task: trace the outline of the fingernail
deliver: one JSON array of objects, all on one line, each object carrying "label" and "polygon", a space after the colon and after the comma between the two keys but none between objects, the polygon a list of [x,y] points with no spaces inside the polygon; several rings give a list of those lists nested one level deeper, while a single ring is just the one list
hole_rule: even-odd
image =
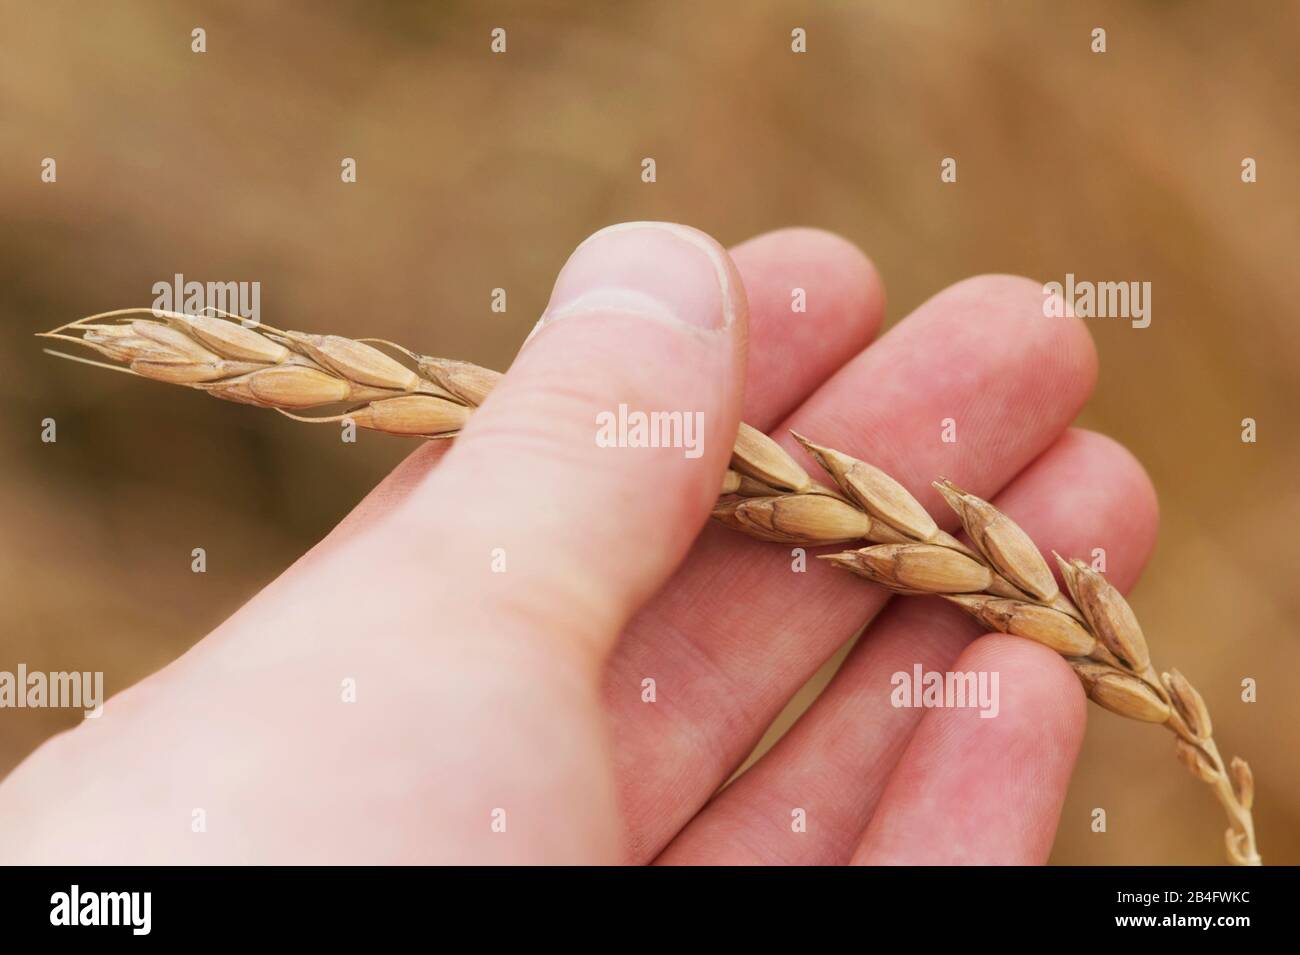
[{"label": "fingernail", "polygon": [[597,232],[578,246],[558,276],[547,309],[530,335],[529,340],[543,328],[570,316],[602,312],[630,314],[713,332],[729,326],[734,319],[733,276],[724,253],[708,236],[683,226],[656,222],[632,222],[611,226]]}]

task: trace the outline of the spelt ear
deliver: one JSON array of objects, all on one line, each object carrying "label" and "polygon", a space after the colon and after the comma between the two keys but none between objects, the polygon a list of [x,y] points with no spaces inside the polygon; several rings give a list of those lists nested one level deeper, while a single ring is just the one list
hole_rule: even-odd
[{"label": "spelt ear", "polygon": [[[472,587],[481,587],[482,605],[507,605],[549,622],[549,629],[585,635],[585,645],[606,650],[622,625],[679,563],[714,506],[730,460],[739,420],[747,307],[741,282],[725,251],[704,234],[677,225],[633,223],[602,230],[578,247],[558,277],[546,314],[510,369],[470,419],[442,465],[408,501],[435,546],[461,553]],[[820,534],[854,536],[853,514],[783,514],[772,516],[774,524],[816,522]],[[500,554],[506,572],[492,573],[493,553]]]}]

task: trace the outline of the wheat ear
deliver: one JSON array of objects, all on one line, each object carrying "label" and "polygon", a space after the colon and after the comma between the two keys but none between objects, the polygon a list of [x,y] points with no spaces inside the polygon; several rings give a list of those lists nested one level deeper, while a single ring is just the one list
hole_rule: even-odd
[{"label": "wheat ear", "polygon": [[[62,326],[41,336],[90,347],[116,364],[109,366],[144,377],[198,389],[222,399],[274,409],[297,420],[313,423],[339,422],[346,416],[362,427],[394,434],[433,438],[453,437],[501,376],[468,363],[417,356],[394,344],[382,342],[415,364],[415,370],[363,340],[285,331],[262,325],[246,328],[232,316],[192,315],[145,309],[127,309],[93,316]],[[297,411],[341,404],[352,406],[345,414],[304,416]]]},{"label": "wheat ear", "polygon": [[[1178,670],[1158,673],[1151,665],[1145,639],[1131,608],[1114,587],[1082,561],[1056,557],[1069,594],[1061,592],[1047,563],[1026,533],[992,505],[946,480],[934,485],[957,515],[973,548],[946,533],[902,485],[874,466],[794,435],[834,482],[834,488],[816,483],[784,449],[762,432],[741,423],[713,517],[722,524],[761,540],[808,546],[868,541],[872,545],[826,555],[822,559],[900,594],[934,594],[954,604],[991,629],[1035,641],[1062,655],[1077,673],[1090,700],[1130,719],[1163,724],[1175,735],[1176,755],[1196,777],[1209,784],[1229,818],[1225,837],[1228,859],[1236,865],[1260,865],[1251,812],[1255,784],[1248,764],[1236,756],[1226,766],[1212,737],[1212,724],[1203,698]],[[90,363],[204,391],[218,398],[275,409],[296,420],[319,423],[351,419],[359,426],[388,433],[429,438],[453,438],[501,376],[469,363],[422,356],[392,343],[243,326],[236,318],[129,309],[79,319],[41,336],[88,346],[111,361]],[[342,414],[305,416],[297,411],[343,404],[352,406]],[[377,342],[407,358],[407,365],[368,343]]]},{"label": "wheat ear", "polygon": [[1084,562],[1056,557],[1069,595],[1061,592],[1046,561],[1025,531],[989,503],[945,480],[933,483],[959,519],[975,549],[968,548],[942,531],[910,493],[878,468],[794,435],[832,478],[840,492],[766,490],[745,476],[754,468],[733,456],[731,490],[715,507],[715,519],[759,539],[811,546],[861,539],[872,545],[823,556],[824,560],[900,594],[936,594],[971,615],[988,628],[1036,641],[1062,655],[1077,673],[1090,700],[1129,719],[1162,724],[1174,734],[1177,756],[1197,778],[1210,785],[1230,821],[1224,839],[1229,860],[1236,865],[1260,865],[1252,816],[1254,784],[1249,764],[1236,756],[1226,766],[1214,740],[1209,712],[1201,695],[1177,669],[1159,673],[1152,667],[1145,638],[1132,609],[1117,589]]}]

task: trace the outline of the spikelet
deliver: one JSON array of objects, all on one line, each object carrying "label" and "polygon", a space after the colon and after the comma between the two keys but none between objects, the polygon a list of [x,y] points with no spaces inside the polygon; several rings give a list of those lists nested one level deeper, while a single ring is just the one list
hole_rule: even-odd
[{"label": "spikelet", "polygon": [[1094,652],[1096,645],[1094,637],[1072,617],[1055,609],[1014,599],[997,597],[989,594],[968,594],[964,595],[944,595],[944,599],[962,608],[990,629],[1033,640],[1063,655],[1086,657]]},{"label": "spikelet", "polygon": [[1161,674],[1161,681],[1169,694],[1175,708],[1193,735],[1201,739],[1208,739],[1212,734],[1212,724],[1209,712],[1200,694],[1177,669]]},{"label": "spikelet", "polygon": [[742,422],[739,427],[733,450],[731,467],[738,472],[779,490],[799,492],[812,488],[812,481],[809,476],[784,449],[764,433]]},{"label": "spikelet", "polygon": [[288,359],[291,351],[283,345],[238,323],[206,315],[193,316],[175,313],[160,313],[172,326],[183,330],[213,351],[233,360],[266,364],[278,364]]},{"label": "spikelet", "polygon": [[421,378],[415,372],[371,346],[354,340],[332,335],[318,335],[296,332],[284,332],[279,337],[296,350],[316,361],[321,367],[356,385],[388,390],[410,392],[417,388]]},{"label": "spikelet", "polygon": [[1125,672],[1103,664],[1080,660],[1070,660],[1089,697],[1103,707],[1121,716],[1146,722],[1163,723],[1169,719],[1170,709],[1151,688],[1147,683]]},{"label": "spikelet", "polygon": [[416,356],[419,373],[471,407],[479,407],[503,376],[499,373],[467,362],[422,356]]},{"label": "spikelet", "polygon": [[938,531],[936,523],[915,498],[899,483],[877,468],[835,450],[817,445],[796,431],[791,433],[828,473],[846,496],[875,520],[895,530],[905,538],[920,542],[930,541]]},{"label": "spikelet", "polygon": [[350,416],[358,425],[391,434],[448,437],[457,433],[469,419],[470,410],[464,405],[431,395],[408,395],[373,402],[358,410],[351,412]]},{"label": "spikelet", "polygon": [[142,321],[124,325],[93,326],[86,329],[83,341],[113,360],[128,363],[138,361],[160,364],[181,364],[192,363],[213,364],[220,360],[219,356],[188,337],[165,326],[151,325]]},{"label": "spikelet", "polygon": [[1144,636],[1133,612],[1121,594],[1100,575],[1080,560],[1068,561],[1057,555],[1063,576],[1071,595],[1093,631],[1106,648],[1137,673],[1143,673],[1150,668],[1149,654]]},{"label": "spikelet", "polygon": [[266,367],[238,377],[204,384],[200,387],[218,397],[267,408],[302,409],[348,400],[355,397],[354,389],[347,381],[323,371],[305,366],[288,364]]},{"label": "spikelet", "polygon": [[878,545],[825,557],[834,564],[892,589],[925,593],[977,593],[987,588],[993,579],[986,567],[972,559],[940,545],[909,543]]},{"label": "spikelet", "polygon": [[1177,739],[1175,744],[1177,757],[1195,777],[1206,783],[1214,783],[1218,777],[1218,771],[1208,757],[1197,747],[1181,739]]},{"label": "spikelet", "polygon": [[733,510],[736,520],[747,529],[755,529],[763,533],[768,540],[811,546],[838,543],[862,539],[871,531],[871,521],[868,516],[836,498],[816,493],[808,493],[769,497],[746,498]]},{"label": "spikelet", "polygon": [[129,362],[130,370],[143,377],[168,383],[197,387],[207,383],[237,377],[259,370],[265,366],[251,363],[220,360],[213,362],[189,362],[156,361],[145,359],[136,359]]},{"label": "spikelet", "polygon": [[758,525],[754,523],[745,523],[736,512],[746,503],[746,499],[731,499],[719,502],[712,508],[711,515],[712,519],[732,530],[738,531],[758,540],[776,543],[788,543],[786,536],[782,533],[765,531]]},{"label": "spikelet", "polygon": [[980,552],[998,573],[1029,595],[1043,602],[1052,602],[1059,591],[1053,574],[1036,546],[1020,527],[986,501],[960,489],[948,480],[933,483],[958,516],[965,530]]},{"label": "spikelet", "polygon": [[1229,773],[1236,796],[1246,811],[1253,809],[1254,797],[1254,783],[1253,774],[1247,762],[1239,757],[1233,757],[1229,765]]}]

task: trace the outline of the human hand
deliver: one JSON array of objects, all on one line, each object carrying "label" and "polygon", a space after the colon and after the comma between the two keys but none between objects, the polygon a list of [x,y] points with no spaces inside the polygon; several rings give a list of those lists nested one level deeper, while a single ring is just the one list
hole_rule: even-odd
[{"label": "human hand", "polygon": [[[602,231],[579,247],[559,277],[545,321],[454,446],[424,444],[313,550],[183,658],[108,702],[103,715],[45,744],[0,786],[0,853],[25,862],[921,862],[1030,863],[1045,861],[1084,724],[1084,698],[1070,669],[1056,654],[1016,637],[986,636],[940,601],[894,601],[878,589],[819,565],[794,573],[789,549],[743,539],[704,524],[741,418],[782,438],[791,427],[886,469],[938,516],[944,511],[927,481],[943,473],[1011,514],[1043,548],[1078,554],[1105,547],[1113,583],[1131,585],[1153,542],[1157,512],[1148,480],[1127,452],[1100,436],[1066,429],[1094,383],[1095,355],[1081,321],[1043,317],[1041,287],[1009,276],[969,279],[937,295],[868,349],[884,307],[872,266],[844,241],[806,229],[768,234],[725,253],[703,234],[677,226],[631,224]],[[999,672],[999,716],[964,709],[908,710],[890,706],[891,673],[923,669]],[[599,447],[596,415],[629,410],[701,412],[700,449]],[[712,800],[792,694],[868,620],[869,628],[825,693],[769,754]],[[807,312],[791,311],[793,289],[806,291]],[[955,422],[957,441],[941,440],[945,418]],[[356,703],[343,702],[344,681],[356,687]]]}]

